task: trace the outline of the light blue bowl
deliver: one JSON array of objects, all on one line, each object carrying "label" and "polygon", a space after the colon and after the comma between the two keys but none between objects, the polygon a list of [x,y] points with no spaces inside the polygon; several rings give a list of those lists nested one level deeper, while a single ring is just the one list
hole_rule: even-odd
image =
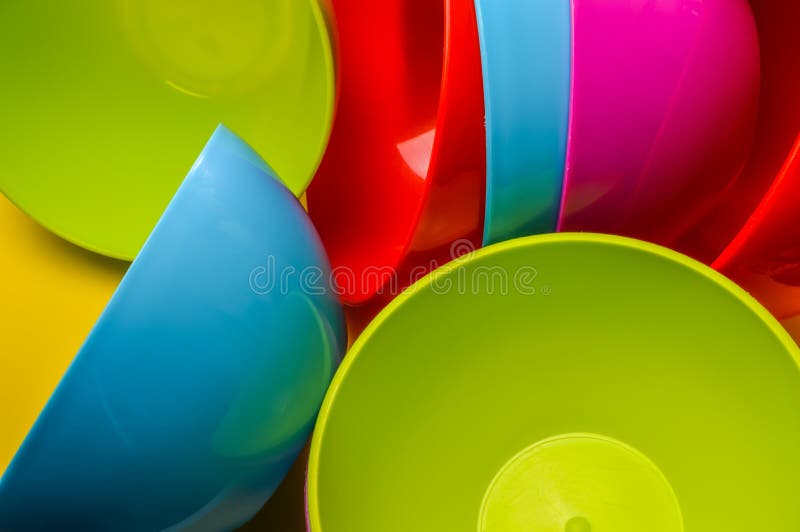
[{"label": "light blue bowl", "polygon": [[487,179],[484,245],[522,236],[555,231],[561,199],[566,151],[570,96],[571,64],[571,21],[570,2],[563,0],[475,0],[482,59],[487,136]]},{"label": "light blue bowl", "polygon": [[327,288],[328,265],[321,243],[303,208],[266,165],[245,143],[221,125],[204,148],[0,482],[0,531],[43,530],[229,530],[248,520],[274,491],[307,440],[323,396],[346,344],[343,315],[332,291]]}]

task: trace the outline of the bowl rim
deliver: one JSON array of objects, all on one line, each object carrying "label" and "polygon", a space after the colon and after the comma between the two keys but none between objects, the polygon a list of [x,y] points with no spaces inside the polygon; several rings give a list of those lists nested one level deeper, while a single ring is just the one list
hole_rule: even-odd
[{"label": "bowl rim", "polygon": [[712,264],[715,269],[722,270],[728,268],[745,257],[749,249],[757,246],[763,235],[763,231],[769,231],[769,223],[780,216],[780,206],[790,202],[795,197],[787,193],[796,189],[800,190],[800,133],[776,177],[774,178],[766,192],[746,221],[744,225],[722,251]]},{"label": "bowl rim", "polygon": [[338,85],[337,64],[338,48],[336,43],[337,35],[335,30],[333,9],[329,4],[330,0],[307,0],[309,4],[309,10],[314,22],[312,31],[315,37],[319,39],[322,55],[325,80],[325,114],[320,143],[316,150],[317,154],[308,174],[302,182],[302,186],[297,190],[287,186],[297,198],[303,195],[312,181],[323,158],[333,126],[337,107],[339,90]]}]

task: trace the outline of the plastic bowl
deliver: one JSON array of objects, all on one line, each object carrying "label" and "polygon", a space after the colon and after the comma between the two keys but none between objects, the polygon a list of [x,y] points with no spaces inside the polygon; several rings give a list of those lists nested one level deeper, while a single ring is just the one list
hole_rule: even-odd
[{"label": "plastic bowl", "polygon": [[797,97],[800,86],[800,42],[796,37],[796,22],[800,17],[800,4],[775,0],[754,0],[752,4],[760,31],[763,68],[759,123],[754,152],[742,178],[730,192],[720,206],[686,242],[686,247],[705,258],[718,249],[721,242],[729,242],[716,259],[713,265],[745,288],[778,317],[796,341],[800,342],[800,241],[792,229],[800,224],[797,206],[800,193],[800,101]]},{"label": "plastic bowl", "polygon": [[[768,192],[742,229],[714,263],[713,267],[724,273],[751,293],[780,320],[791,322],[800,315],[800,234],[797,230],[800,224],[800,136],[795,146]],[[800,342],[797,326],[791,326],[796,340]]]},{"label": "plastic bowl", "polygon": [[307,440],[317,411],[345,343],[342,313],[330,290],[284,272],[316,271],[324,278],[328,268],[319,239],[300,204],[250,148],[222,126],[213,135],[131,267],[0,482],[0,530],[107,530],[232,529],[251,517],[274,490]]},{"label": "plastic bowl", "polygon": [[323,152],[329,132],[334,102],[334,79],[331,46],[322,11],[316,0],[244,0],[232,3],[185,0],[162,2],[158,0],[55,0],[43,7],[34,2],[14,1],[0,3],[0,62],[3,66],[3,82],[0,87],[4,124],[1,139],[5,156],[0,178],[0,188],[12,201],[50,230],[83,247],[118,258],[133,259],[177,188],[186,165],[203,148],[206,133],[221,121],[229,124],[269,161],[295,195],[301,193],[312,177]]},{"label": "plastic bowl", "polygon": [[6,468],[50,396],[125,272],[127,263],[100,256],[72,245],[48,232],[13,206],[4,196],[0,195],[0,276],[2,332],[0,336],[0,403],[3,413],[0,417],[0,477]]},{"label": "plastic bowl", "polygon": [[481,48],[486,115],[487,171],[486,202],[483,243],[488,244],[520,236],[552,232],[556,229],[562,193],[569,109],[571,56],[571,23],[570,2],[562,0],[475,0]]},{"label": "plastic bowl", "polygon": [[700,263],[658,246],[619,237],[585,234],[557,234],[514,240],[485,248],[430,275],[391,303],[361,337],[338,371],[323,404],[311,445],[308,496],[312,532],[515,530],[649,532],[799,530],[800,424],[800,351],[771,315],[732,282]]},{"label": "plastic bowl", "polygon": [[[800,130],[800,71],[800,41],[797,37],[797,22],[800,18],[800,3],[781,0],[751,0],[759,35],[761,55],[761,87],[756,138],[751,156],[740,178],[721,199],[719,204],[699,225],[678,243],[679,249],[707,263],[713,262],[736,237],[756,209],[763,210],[759,205],[766,194],[773,197],[778,190],[769,191],[773,184],[783,180],[793,157],[793,146],[797,143]],[[765,201],[774,202],[776,197]]]},{"label": "plastic bowl", "polygon": [[671,246],[713,207],[727,187],[737,178],[750,152],[758,103],[759,73],[759,49],[757,31],[747,0],[656,0],[642,3],[628,0],[574,0],[573,86],[563,203],[559,227],[563,231],[592,231],[632,236]]},{"label": "plastic bowl", "polygon": [[340,96],[329,146],[308,193],[309,212],[327,248],[343,300],[351,304],[365,303],[376,295],[393,296],[433,267],[451,259],[453,243],[462,241],[470,250],[480,245],[485,183],[485,145],[480,63],[473,0],[332,0],[339,35]]}]

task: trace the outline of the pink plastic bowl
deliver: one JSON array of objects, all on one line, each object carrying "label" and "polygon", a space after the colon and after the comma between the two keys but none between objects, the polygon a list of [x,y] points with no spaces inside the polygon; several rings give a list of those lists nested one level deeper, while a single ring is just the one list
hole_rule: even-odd
[{"label": "pink plastic bowl", "polygon": [[566,171],[560,223],[561,231],[594,231],[628,235],[670,246],[706,213],[722,193],[738,176],[749,154],[756,118],[760,71],[758,36],[748,0],[573,0],[574,29],[572,99]]}]

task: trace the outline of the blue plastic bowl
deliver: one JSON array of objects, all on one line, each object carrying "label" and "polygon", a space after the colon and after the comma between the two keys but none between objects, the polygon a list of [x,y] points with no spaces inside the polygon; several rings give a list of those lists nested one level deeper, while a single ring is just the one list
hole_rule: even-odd
[{"label": "blue plastic bowl", "polygon": [[268,167],[244,142],[220,125],[203,150],[0,481],[0,530],[95,530],[232,529],[249,519],[271,495],[308,439],[317,411],[346,344],[343,315],[334,294],[322,284],[329,278],[327,260],[317,235],[303,208]]},{"label": "blue plastic bowl", "polygon": [[526,235],[553,232],[557,227],[566,157],[571,75],[571,3],[563,0],[475,0],[481,49],[486,117],[487,155],[487,179],[484,241],[486,245]]}]

